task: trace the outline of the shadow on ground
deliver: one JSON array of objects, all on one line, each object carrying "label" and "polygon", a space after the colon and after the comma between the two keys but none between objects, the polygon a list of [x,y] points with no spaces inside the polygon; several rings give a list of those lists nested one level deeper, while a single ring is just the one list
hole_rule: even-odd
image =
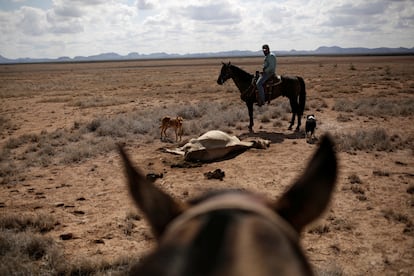
[{"label": "shadow on ground", "polygon": [[289,134],[273,132],[261,131],[257,132],[249,132],[243,133],[238,137],[241,141],[247,138],[255,137],[271,141],[271,143],[281,143],[286,139],[304,139],[306,134],[302,131],[289,133]]}]

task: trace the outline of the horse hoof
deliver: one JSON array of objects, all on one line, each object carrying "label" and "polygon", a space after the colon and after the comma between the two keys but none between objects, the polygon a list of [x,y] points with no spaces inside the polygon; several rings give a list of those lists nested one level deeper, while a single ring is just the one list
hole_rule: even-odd
[{"label": "horse hoof", "polygon": [[292,126],[290,126],[289,125],[288,130],[292,130]]}]

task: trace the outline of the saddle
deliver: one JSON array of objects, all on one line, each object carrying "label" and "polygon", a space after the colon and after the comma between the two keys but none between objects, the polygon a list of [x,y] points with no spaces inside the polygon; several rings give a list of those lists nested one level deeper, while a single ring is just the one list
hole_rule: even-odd
[{"label": "saddle", "polygon": [[277,85],[281,83],[282,82],[281,77],[275,74],[267,80],[264,85],[265,90],[267,93],[267,88],[269,88]]},{"label": "saddle", "polygon": [[[282,81],[281,76],[274,74],[264,83],[263,88],[264,86],[264,88],[266,100],[267,100],[269,104],[270,100],[270,96],[272,92],[274,86],[275,86],[279,85]],[[259,70],[258,72],[257,70],[255,76],[253,79],[253,83],[256,84],[257,81],[260,76]],[[254,84],[256,97],[258,100],[258,90]]]},{"label": "saddle", "polygon": [[[257,100],[258,98],[258,90],[256,84],[257,81],[260,76],[260,72],[256,70],[256,73],[253,78],[251,84],[246,90],[241,93],[241,99],[244,101],[251,97],[256,97]],[[268,102],[269,102],[270,96],[274,87],[282,83],[282,81],[281,76],[275,74],[267,80],[263,86],[264,86],[265,96]]]}]

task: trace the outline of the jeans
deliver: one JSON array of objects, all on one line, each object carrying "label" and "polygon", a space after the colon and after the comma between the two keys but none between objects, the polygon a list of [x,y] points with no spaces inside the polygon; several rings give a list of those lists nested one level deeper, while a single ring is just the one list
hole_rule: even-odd
[{"label": "jeans", "polygon": [[265,103],[265,94],[263,86],[266,81],[271,77],[271,75],[263,73],[262,76],[260,76],[256,83],[257,88],[259,93],[260,101],[263,103]]}]

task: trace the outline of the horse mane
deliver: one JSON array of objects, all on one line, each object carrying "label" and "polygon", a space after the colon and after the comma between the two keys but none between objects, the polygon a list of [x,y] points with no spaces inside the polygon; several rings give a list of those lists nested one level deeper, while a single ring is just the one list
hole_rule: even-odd
[{"label": "horse mane", "polygon": [[236,74],[240,77],[244,79],[245,78],[251,78],[249,79],[253,78],[253,74],[251,74],[244,70],[232,64],[230,64],[230,66],[234,74]]}]

